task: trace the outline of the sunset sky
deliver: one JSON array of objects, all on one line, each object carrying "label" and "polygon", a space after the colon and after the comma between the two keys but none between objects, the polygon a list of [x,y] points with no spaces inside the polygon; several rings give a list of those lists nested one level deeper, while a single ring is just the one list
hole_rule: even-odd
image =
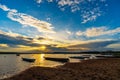
[{"label": "sunset sky", "polygon": [[50,51],[91,51],[98,50],[96,51],[116,50],[120,50],[120,0],[0,0],[0,53],[1,51],[14,52],[29,52]]}]

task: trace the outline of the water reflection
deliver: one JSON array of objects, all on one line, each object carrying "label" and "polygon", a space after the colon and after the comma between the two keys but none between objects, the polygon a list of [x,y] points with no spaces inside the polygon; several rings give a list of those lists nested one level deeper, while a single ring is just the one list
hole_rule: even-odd
[{"label": "water reflection", "polygon": [[44,58],[45,54],[34,54],[31,56],[35,59],[36,59],[34,66],[44,66]]}]

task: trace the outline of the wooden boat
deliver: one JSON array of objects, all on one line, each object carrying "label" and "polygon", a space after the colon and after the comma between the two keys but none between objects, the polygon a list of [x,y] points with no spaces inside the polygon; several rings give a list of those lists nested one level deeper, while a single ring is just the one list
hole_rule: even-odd
[{"label": "wooden boat", "polygon": [[47,57],[43,57],[47,60],[56,61],[65,63],[63,62],[69,62],[69,59],[67,58],[57,58]]},{"label": "wooden boat", "polygon": [[37,59],[27,58],[22,58],[23,61],[32,62],[33,62]]},{"label": "wooden boat", "polygon": [[69,58],[80,59],[90,58],[86,56],[73,56]]}]

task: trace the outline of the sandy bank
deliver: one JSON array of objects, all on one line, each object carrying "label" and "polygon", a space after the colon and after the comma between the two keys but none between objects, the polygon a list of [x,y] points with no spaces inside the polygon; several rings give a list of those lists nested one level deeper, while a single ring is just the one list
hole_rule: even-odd
[{"label": "sandy bank", "polygon": [[6,80],[120,80],[120,58],[118,59],[108,59],[94,60],[90,60],[84,61],[80,63],[66,63],[65,65],[54,68],[42,67],[33,67],[28,69],[24,71],[19,74],[7,79],[3,79]]}]

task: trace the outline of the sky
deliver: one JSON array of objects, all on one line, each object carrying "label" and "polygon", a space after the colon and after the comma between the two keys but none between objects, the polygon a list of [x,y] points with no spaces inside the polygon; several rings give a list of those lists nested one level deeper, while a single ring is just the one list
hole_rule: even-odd
[{"label": "sky", "polygon": [[97,51],[120,50],[120,0],[28,0],[0,0],[0,51],[3,52],[39,52],[43,51],[47,52],[60,51]]}]

